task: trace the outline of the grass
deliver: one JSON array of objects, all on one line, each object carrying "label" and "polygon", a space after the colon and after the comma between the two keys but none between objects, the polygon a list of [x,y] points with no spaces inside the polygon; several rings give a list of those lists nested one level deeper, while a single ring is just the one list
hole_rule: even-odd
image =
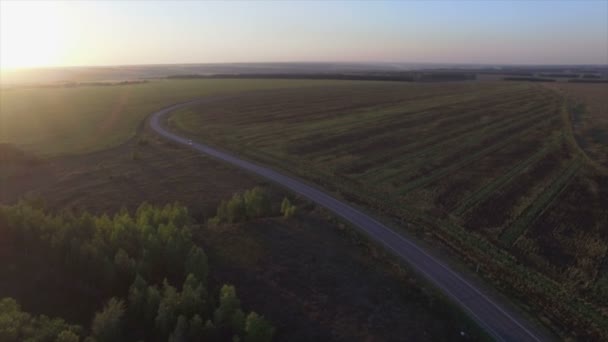
[{"label": "grass", "polygon": [[199,97],[275,88],[295,88],[325,86],[339,87],[357,82],[298,80],[160,80],[144,83],[106,86],[50,87],[25,87],[0,90],[0,143],[9,142],[29,152],[48,157],[70,154],[78,154],[101,150],[116,146],[131,138],[144,118],[155,110],[176,103]]},{"label": "grass", "polygon": [[[371,84],[367,86],[270,91],[243,95],[176,111],[169,120],[170,126],[196,139],[227,148],[248,157],[297,174],[338,193],[345,198],[415,225],[452,247],[472,263],[484,265],[488,272],[487,277],[522,301],[532,303],[533,310],[550,318],[556,326],[581,327],[576,333],[593,338],[603,335],[608,324],[608,318],[600,313],[603,308],[588,301],[588,293],[570,277],[565,276],[567,269],[572,274],[585,269],[600,270],[603,260],[578,251],[566,264],[549,254],[539,254],[536,246],[545,246],[552,235],[533,233],[559,208],[576,205],[564,190],[573,181],[584,182],[590,188],[579,191],[577,201],[597,209],[608,196],[603,184],[608,176],[600,173],[592,177],[578,169],[588,170],[590,165],[580,162],[579,152],[568,137],[570,124],[562,115],[565,103],[558,93],[535,84],[470,82],[451,84]],[[605,233],[595,233],[608,223],[607,216],[594,212],[579,227],[579,234],[592,234],[601,252],[608,243]],[[577,244],[578,235],[563,235],[558,249]],[[560,285],[574,290],[575,295],[565,302],[558,296]],[[527,248],[510,248],[522,234],[532,241]],[[540,259],[552,269],[562,269],[562,274],[537,268],[533,258]]]}]

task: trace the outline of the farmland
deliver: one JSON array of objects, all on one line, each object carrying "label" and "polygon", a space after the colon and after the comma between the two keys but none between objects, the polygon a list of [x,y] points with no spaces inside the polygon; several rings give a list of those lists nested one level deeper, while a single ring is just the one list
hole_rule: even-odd
[{"label": "farmland", "polygon": [[[259,181],[205,158],[199,157],[141,131],[143,117],[169,104],[203,96],[209,100],[203,104],[180,110],[169,118],[169,125],[184,134],[303,177],[395,223],[395,227],[418,236],[471,267],[546,322],[550,322],[564,334],[584,338],[604,337],[608,291],[606,216],[608,177],[588,148],[588,158],[580,152],[580,131],[571,130],[572,102],[545,85],[514,82],[403,83],[359,81],[193,79],[118,85],[2,89],[0,139],[17,147],[3,154],[0,174],[2,202],[12,202],[26,193],[44,198],[54,211],[66,207],[98,213],[114,213],[123,206],[133,211],[143,200],[162,205],[175,200],[186,203],[197,218],[206,219],[213,215],[218,201]],[[259,278],[238,264],[247,258],[233,258],[225,249],[233,243],[273,248],[287,238],[302,249],[302,239],[313,245],[331,237],[322,228],[305,235],[314,226],[332,228],[307,214],[287,223],[271,219],[263,233],[250,235],[263,225],[253,222],[225,232],[210,231],[200,240],[222,266],[220,274],[229,278],[235,271],[245,274],[230,280],[245,291],[257,291],[275,280],[271,276],[249,290],[246,285]],[[257,264],[259,268],[282,267],[275,262],[285,257],[283,248]],[[285,294],[302,291],[291,287],[294,275],[281,273]],[[341,260],[323,271],[326,277],[344,266]],[[292,327],[299,322],[283,322],[278,314],[279,327]],[[303,305],[306,315],[317,315],[304,300]],[[357,337],[366,336],[380,334],[361,331]],[[295,253],[293,263],[304,263]],[[584,102],[593,114],[593,102]],[[281,311],[271,306],[268,313]],[[354,283],[347,276],[343,283]]]},{"label": "farmland", "polygon": [[223,147],[304,177],[334,191],[346,199],[383,213],[399,222],[413,223],[412,229],[433,241],[441,241],[471,265],[480,266],[481,273],[547,320],[580,338],[606,337],[608,319],[605,315],[608,278],[605,261],[608,247],[607,223],[608,175],[581,154],[571,133],[568,103],[561,94],[539,85],[513,82],[468,82],[464,83],[394,84],[379,83],[355,84],[345,87],[319,87],[303,89],[285,89],[239,94],[178,111],[169,120],[170,126],[196,139]]},{"label": "farmland", "polygon": [[137,128],[148,114],[159,108],[197,97],[232,93],[259,89],[302,87],[334,84],[338,86],[344,83],[332,81],[264,80],[184,80],[178,81],[161,80],[150,82],[129,84],[89,85],[4,88],[0,90],[0,143],[11,143],[26,151],[35,153],[41,156],[57,156],[69,154],[79,154],[102,150],[119,145],[134,135]]},{"label": "farmland", "polygon": [[604,167],[608,167],[608,96],[608,84],[588,84],[566,83],[558,83],[545,86],[558,90],[567,98],[570,109],[570,118],[577,142],[582,149],[594,160]]},{"label": "farmland", "polygon": [[[277,340],[302,341],[315,340],[396,340],[402,338],[417,340],[483,340],[484,335],[464,314],[450,305],[389,256],[321,209],[297,198],[290,198],[297,207],[297,214],[287,220],[277,214],[233,224],[210,225],[206,221],[214,216],[220,201],[256,186],[264,187],[270,194],[275,207],[286,193],[244,172],[166,141],[142,129],[133,140],[112,149],[83,155],[42,159],[7,146],[0,146],[2,188],[0,202],[13,203],[25,195],[29,202],[46,207],[48,211],[57,213],[66,208],[75,213],[107,214],[111,217],[125,209],[132,213],[144,200],[158,207],[176,201],[187,206],[196,223],[193,232],[193,240],[203,248],[209,257],[210,272],[209,289],[215,292],[225,281],[235,285],[244,309],[254,309],[270,320],[277,329]],[[100,308],[99,297],[70,286],[70,280],[79,276],[64,272],[58,263],[48,263],[43,254],[29,253],[28,258],[3,247],[0,252],[7,266],[0,270],[0,296],[15,296],[27,311],[63,318],[73,323],[90,324],[92,312]],[[31,281],[32,277],[45,280],[44,292],[40,291],[40,281]],[[32,260],[24,270],[19,258]],[[34,267],[42,270],[34,276],[26,271]],[[468,333],[466,337],[459,336],[462,329]],[[66,305],[77,301],[80,305]]]}]

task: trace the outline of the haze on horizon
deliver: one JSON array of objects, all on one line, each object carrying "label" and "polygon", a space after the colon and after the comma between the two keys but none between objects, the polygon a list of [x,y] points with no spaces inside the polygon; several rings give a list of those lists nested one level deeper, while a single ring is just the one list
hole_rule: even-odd
[{"label": "haze on horizon", "polygon": [[497,64],[608,64],[608,1],[482,1],[333,2],[59,2],[20,2],[1,0],[0,5],[0,67],[4,70],[33,67],[150,64],[265,62],[357,62]]}]

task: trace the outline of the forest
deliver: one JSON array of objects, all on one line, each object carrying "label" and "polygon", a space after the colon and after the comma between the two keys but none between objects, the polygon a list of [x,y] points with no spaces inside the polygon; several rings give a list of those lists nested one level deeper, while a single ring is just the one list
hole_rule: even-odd
[{"label": "forest", "polygon": [[[272,341],[275,330],[271,322],[255,312],[244,312],[234,286],[225,283],[217,289],[209,286],[208,279],[210,268],[205,251],[193,242],[192,231],[198,227],[185,206],[174,203],[161,207],[143,203],[133,214],[124,209],[111,217],[107,215],[93,215],[87,212],[77,213],[67,210],[56,213],[48,212],[42,203],[29,200],[14,205],[0,207],[0,244],[1,256],[7,265],[1,276],[8,281],[2,285],[18,289],[28,278],[37,277],[37,287],[49,285],[47,291],[13,291],[23,298],[0,298],[0,341],[91,341],[214,341],[221,340],[244,341]],[[258,207],[267,208],[268,200],[261,188],[246,192],[247,203],[242,209],[255,215],[269,214]],[[62,317],[49,317],[36,311],[82,312],[75,317],[76,323]],[[43,308],[47,296],[67,296],[61,307]],[[21,300],[28,302],[29,312],[21,306]]]}]

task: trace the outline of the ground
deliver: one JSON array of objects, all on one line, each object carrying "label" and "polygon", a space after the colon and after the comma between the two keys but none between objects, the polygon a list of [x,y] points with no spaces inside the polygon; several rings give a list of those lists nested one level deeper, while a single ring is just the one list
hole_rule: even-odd
[{"label": "ground", "polygon": [[[25,152],[21,164],[2,163],[2,200],[11,202],[29,190],[31,196],[42,196],[54,209],[67,206],[101,212],[118,210],[122,205],[132,208],[144,200],[160,203],[177,199],[188,204],[201,221],[211,216],[218,201],[261,182],[251,176],[177,148],[148,134],[134,136],[144,116],[172,101],[205,94],[210,96],[206,103],[177,111],[168,123],[180,132],[306,178],[389,221],[396,228],[420,235],[436,247],[448,248],[452,256],[468,265],[541,319],[552,324],[566,336],[588,339],[606,336],[608,295],[607,235],[608,176],[593,151],[601,151],[602,145],[582,145],[594,131],[573,128],[573,101],[553,88],[533,83],[507,82],[474,82],[427,83],[312,81],[173,80],[158,83],[91,87],[14,89],[3,91],[0,113],[11,129],[2,131],[2,138]],[[601,100],[601,85],[562,85],[586,105],[585,113],[598,113],[590,99]],[[129,92],[127,105],[116,111],[116,121],[109,125],[99,124],[113,114],[111,103],[120,104]],[[583,115],[587,128],[602,124],[602,115]],[[58,129],[48,132],[35,123],[56,120]],[[271,235],[283,231],[279,223],[272,221]],[[89,103],[104,103],[104,106],[85,106],[87,98]],[[96,124],[81,124],[92,116]],[[29,95],[37,101],[22,101]],[[60,100],[49,101],[57,93]]]},{"label": "ground", "polygon": [[[407,270],[398,266],[392,258],[381,253],[325,212],[297,199],[298,216],[287,220],[280,217],[257,220],[241,224],[207,228],[201,227],[196,237],[209,255],[215,287],[226,282],[236,284],[245,308],[253,308],[272,320],[277,327],[279,340],[401,340],[405,337],[414,339],[450,341],[461,338],[460,331],[468,333],[462,340],[484,339],[483,334],[457,309],[448,304],[435,292],[430,290]],[[124,206],[131,211],[143,201],[159,204],[176,201],[186,204],[201,223],[212,217],[219,201],[228,198],[234,193],[257,186],[263,186],[271,190],[273,201],[278,204],[286,193],[246,173],[159,139],[144,130],[127,143],[111,150],[76,156],[41,160],[33,167],[25,162],[30,154],[10,151],[23,157],[11,157],[14,172],[5,179],[7,186],[2,191],[4,203],[14,202],[26,193],[29,200],[42,199],[50,209],[72,208],[77,211],[87,210],[97,213],[114,213]],[[98,306],[94,299],[84,296],[82,301],[93,304],[80,306],[78,311],[63,305],[66,293],[75,293],[58,282],[55,287],[48,286],[45,300],[28,300],[40,297],[38,286],[22,286],[31,282],[25,276],[7,268],[1,268],[0,279],[9,279],[0,290],[0,296],[14,296],[22,300],[25,309],[40,313],[53,314],[88,323],[90,314]],[[45,175],[45,179],[32,182],[41,175]],[[18,170],[29,170],[27,174]]]},{"label": "ground", "polygon": [[608,83],[602,84],[560,83],[546,84],[547,87],[558,90],[566,96],[570,102],[571,112],[571,122],[579,144],[586,153],[604,167],[608,167],[608,95]]},{"label": "ground", "polygon": [[102,150],[120,145],[134,135],[137,128],[146,116],[153,111],[166,106],[198,97],[264,89],[298,87],[311,87],[334,84],[338,86],[349,84],[337,81],[291,80],[193,80],[159,80],[141,83],[105,85],[91,85],[0,88],[0,143],[11,143],[26,151],[35,153],[40,156],[57,156],[69,154],[79,154]]},{"label": "ground", "polygon": [[[608,200],[608,174],[595,166],[581,154],[571,133],[568,101],[559,93],[536,84],[513,82],[462,82],[458,83],[397,84],[380,83],[336,88],[281,89],[241,94],[178,110],[168,121],[173,128],[198,140],[220,146],[316,182],[361,205],[413,223],[451,246],[472,263],[485,265],[489,278],[497,280],[525,303],[538,291],[551,293],[576,289],[577,296],[565,303],[559,295],[548,294],[548,301],[564,307],[557,308],[539,300],[537,310],[562,326],[576,323],[581,304],[586,312],[599,313],[583,317],[591,327],[596,324],[608,326],[608,318],[603,316],[604,266],[608,244],[606,204]],[[535,278],[531,287],[530,271]]]},{"label": "ground", "polygon": [[[201,233],[212,262],[219,269],[218,276],[222,281],[232,282],[242,289],[246,303],[268,313],[269,317],[280,326],[285,327],[278,336],[279,340],[294,341],[325,340],[358,341],[405,340],[457,340],[461,330],[475,334],[475,329],[470,323],[454,314],[452,309],[441,300],[433,299],[434,294],[426,293],[415,279],[406,271],[390,263],[383,261],[384,257],[374,258],[373,253],[367,246],[357,244],[356,239],[328,224],[321,213],[314,211],[289,220],[279,219],[262,220],[236,227],[212,228]],[[242,255],[243,250],[247,250],[247,256]]]}]

